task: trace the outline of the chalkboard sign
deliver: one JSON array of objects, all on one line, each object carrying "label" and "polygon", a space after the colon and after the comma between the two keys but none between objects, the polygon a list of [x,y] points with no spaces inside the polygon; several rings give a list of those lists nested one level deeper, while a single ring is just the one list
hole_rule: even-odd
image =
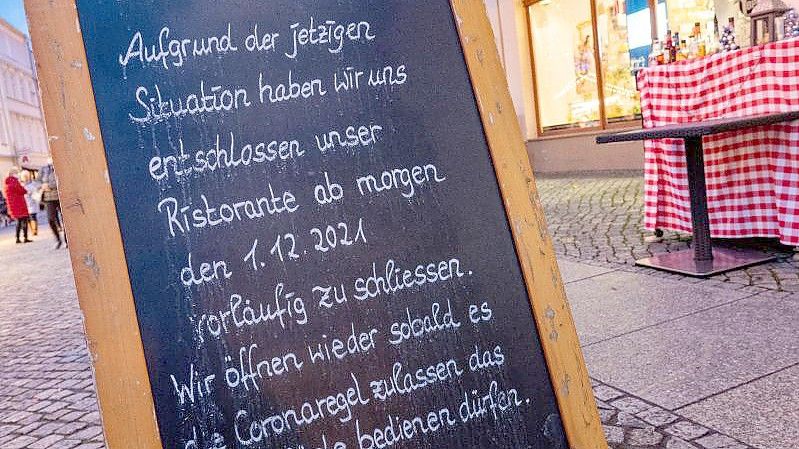
[{"label": "chalkboard sign", "polygon": [[[552,366],[559,331],[567,338],[571,357],[583,364],[567,311],[546,335],[536,330],[557,313],[537,317],[531,267],[519,243],[527,223],[509,223],[511,204],[498,182],[496,139],[486,129],[485,118],[510,122],[513,114],[486,111],[476,85],[485,50],[466,55],[465,19],[485,27],[483,8],[459,15],[448,0],[347,1],[147,0],[138,1],[78,0],[74,3],[86,59],[71,62],[73,70],[89,70],[98,130],[82,127],[82,146],[101,139],[149,383],[162,447],[185,449],[260,448],[566,448],[569,441],[600,441],[595,409],[586,403],[582,429],[575,430],[567,397],[591,398],[584,371]],[[86,310],[99,283],[81,276],[88,259],[76,256],[76,276]],[[540,272],[555,285],[555,304],[564,305],[557,272]],[[48,37],[34,26],[36,46],[46,46]],[[55,128],[76,125],[60,116]],[[535,251],[551,257],[550,248],[541,245]],[[102,401],[104,376],[97,375]],[[66,185],[79,178],[66,172]]]}]

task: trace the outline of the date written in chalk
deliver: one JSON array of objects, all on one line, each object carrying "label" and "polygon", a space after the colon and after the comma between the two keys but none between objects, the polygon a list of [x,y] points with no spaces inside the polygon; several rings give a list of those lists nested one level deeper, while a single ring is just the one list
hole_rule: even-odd
[{"label": "date written in chalk", "polygon": [[[360,217],[355,227],[343,222],[311,228],[308,234],[312,240],[309,246],[314,252],[325,253],[341,248],[367,243],[364,219]],[[277,234],[268,253],[282,263],[300,258],[300,252],[307,254],[308,250],[301,249],[302,244],[298,242],[298,237],[293,233]],[[267,267],[266,257],[260,258],[259,240],[255,239],[250,249],[243,257],[243,262],[248,262],[254,271]]]}]

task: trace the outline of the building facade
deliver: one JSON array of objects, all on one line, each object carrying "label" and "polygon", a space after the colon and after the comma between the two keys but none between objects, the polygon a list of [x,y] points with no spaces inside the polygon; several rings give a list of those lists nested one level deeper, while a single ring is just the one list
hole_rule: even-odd
[{"label": "building facade", "polygon": [[0,18],[0,175],[4,176],[8,168],[14,165],[32,169],[37,169],[46,163],[49,153],[48,142],[34,63],[27,36]]},{"label": "building facade", "polygon": [[[702,40],[712,44],[721,28],[733,19],[738,43],[743,47],[750,45],[748,12],[755,4],[754,0],[484,0],[492,25],[521,127],[527,139],[527,147],[534,169],[539,172],[558,172],[596,170],[643,169],[643,144],[639,142],[598,146],[594,140],[599,133],[641,128],[641,108],[634,73],[647,63],[647,57],[655,39],[663,39],[668,30],[688,40],[699,31]],[[799,10],[799,0],[785,0],[788,5]]]}]

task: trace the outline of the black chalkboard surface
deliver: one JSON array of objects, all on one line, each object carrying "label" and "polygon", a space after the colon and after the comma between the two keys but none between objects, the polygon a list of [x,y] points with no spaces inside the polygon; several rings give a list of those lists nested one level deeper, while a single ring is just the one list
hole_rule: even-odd
[{"label": "black chalkboard surface", "polygon": [[558,412],[449,1],[341,1],[153,0],[77,0],[77,4],[162,440],[165,448],[559,448],[566,447]]}]

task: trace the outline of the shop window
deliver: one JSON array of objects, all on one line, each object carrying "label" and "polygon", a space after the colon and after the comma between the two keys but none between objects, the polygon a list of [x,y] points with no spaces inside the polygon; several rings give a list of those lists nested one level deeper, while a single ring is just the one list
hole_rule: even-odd
[{"label": "shop window", "polygon": [[[630,47],[626,0],[527,0],[527,5],[536,96],[537,117],[541,134],[560,133],[585,129],[602,129],[617,123],[626,123],[640,119],[640,100],[635,81],[633,56]],[[648,10],[644,11],[646,22],[642,45],[648,50],[651,45],[651,27]],[[645,9],[650,4],[644,0]],[[642,28],[638,21],[634,26]]]},{"label": "shop window", "polygon": [[597,67],[596,37],[590,2],[586,0],[542,0],[528,5],[534,60],[534,71],[536,87],[536,100],[539,125],[545,131],[598,127],[600,123],[599,86]]},{"label": "shop window", "polygon": [[641,117],[640,97],[636,87],[635,77],[639,69],[646,68],[654,37],[663,39],[668,30],[686,40],[698,31],[706,38],[712,38],[717,32],[717,14],[726,24],[727,17],[735,17],[739,36],[743,31],[748,32],[748,25],[738,7],[725,4],[716,4],[714,0],[524,0],[527,11],[535,90],[535,103],[540,135],[544,135],[638,124]]},{"label": "shop window", "polygon": [[597,30],[603,91],[603,102],[607,123],[614,123],[634,120],[641,115],[640,97],[636,87],[628,39],[628,33],[626,4],[624,0],[596,0]]}]

